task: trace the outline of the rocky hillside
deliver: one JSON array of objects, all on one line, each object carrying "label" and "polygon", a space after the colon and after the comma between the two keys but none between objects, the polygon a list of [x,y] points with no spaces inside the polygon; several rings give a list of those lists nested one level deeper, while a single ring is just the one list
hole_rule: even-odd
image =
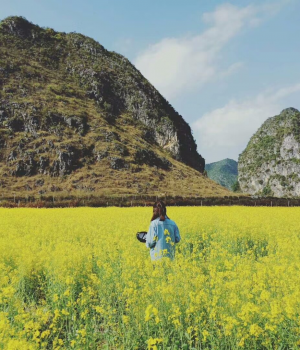
[{"label": "rocky hillside", "polygon": [[205,165],[205,169],[209,178],[215,181],[222,186],[228,188],[226,189],[232,190],[233,183],[234,184],[237,180],[238,171],[237,169],[238,163],[234,160],[226,158],[226,159],[208,164]]},{"label": "rocky hillside", "polygon": [[277,116],[267,119],[265,122],[251,138],[246,148],[240,156],[238,163],[239,181],[242,191],[253,194],[268,196],[289,197],[300,196],[300,112],[292,107],[284,110]]},{"label": "rocky hillside", "polygon": [[126,58],[114,52],[110,52],[92,39],[76,33],[60,33],[48,28],[41,28],[20,17],[10,17],[0,22],[0,183],[1,193],[47,194],[57,192],[77,192],[105,194],[142,193],[167,193],[171,195],[222,195],[227,193],[202,176],[205,161],[197,152],[197,148],[189,126],[175,110]]}]

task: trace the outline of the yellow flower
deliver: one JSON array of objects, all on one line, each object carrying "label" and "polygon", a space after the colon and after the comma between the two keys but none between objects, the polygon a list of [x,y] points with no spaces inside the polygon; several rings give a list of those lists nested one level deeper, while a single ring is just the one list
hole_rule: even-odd
[{"label": "yellow flower", "polygon": [[[170,336],[166,345],[159,341],[173,330],[187,335],[186,346],[198,348],[201,343],[218,342],[226,347],[249,348],[277,348],[282,341],[283,334],[289,334],[284,340],[286,348],[297,349],[300,332],[299,302],[300,298],[299,278],[300,262],[300,208],[234,207],[196,207],[182,208],[170,207],[170,214],[179,226],[182,240],[173,262],[168,259],[152,262],[144,247],[132,239],[132,234],[142,222],[147,222],[149,208],[72,208],[47,210],[41,209],[0,209],[0,303],[4,311],[0,311],[0,345],[8,350],[33,350],[51,346],[55,349],[85,349],[91,344],[104,345],[106,335],[114,334],[114,349],[126,350],[122,341],[126,339],[126,346],[133,349],[139,346],[139,334],[147,331],[149,342],[145,346],[149,349],[180,348],[183,344]],[[164,231],[165,242],[174,246],[169,232]],[[75,336],[70,336],[69,327],[75,332],[79,330]]]},{"label": "yellow flower", "polygon": [[83,338],[86,337],[87,333],[85,328],[82,329],[77,331],[77,333],[81,335]]},{"label": "yellow flower", "polygon": [[245,338],[243,337],[242,337],[238,344],[239,347],[244,347]]},{"label": "yellow flower", "polygon": [[50,330],[45,330],[47,331],[43,331],[41,334],[41,337],[42,339],[48,337],[50,334]]},{"label": "yellow flower", "polygon": [[169,237],[168,235],[166,238],[166,243],[170,243],[171,239],[170,235]]},{"label": "yellow flower", "polygon": [[257,337],[262,333],[262,330],[260,326],[256,324],[252,324],[250,327],[249,333],[254,336]]},{"label": "yellow flower", "polygon": [[125,315],[123,315],[122,318],[124,324],[128,324],[129,322],[129,317]]},{"label": "yellow flower", "polygon": [[206,342],[207,337],[209,336],[209,332],[207,330],[203,330],[202,332],[203,342]]},{"label": "yellow flower", "polygon": [[161,338],[152,338],[152,337],[147,341],[148,349],[151,350],[155,350],[155,349],[157,350],[157,348],[156,344],[159,344],[163,342],[163,339]]},{"label": "yellow flower", "polygon": [[63,315],[68,316],[70,314],[67,310],[63,309],[61,310],[63,311],[61,311]]},{"label": "yellow flower", "polygon": [[146,322],[150,320],[151,316],[151,312],[153,305],[151,304],[146,308],[145,315],[145,320]]}]

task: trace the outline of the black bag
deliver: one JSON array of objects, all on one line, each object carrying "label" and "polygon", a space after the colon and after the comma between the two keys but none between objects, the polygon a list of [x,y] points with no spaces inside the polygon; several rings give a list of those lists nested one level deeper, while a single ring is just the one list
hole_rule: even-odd
[{"label": "black bag", "polygon": [[141,231],[143,232],[138,232],[136,235],[137,238],[140,242],[145,243],[146,243],[146,239],[147,233],[146,231]]}]

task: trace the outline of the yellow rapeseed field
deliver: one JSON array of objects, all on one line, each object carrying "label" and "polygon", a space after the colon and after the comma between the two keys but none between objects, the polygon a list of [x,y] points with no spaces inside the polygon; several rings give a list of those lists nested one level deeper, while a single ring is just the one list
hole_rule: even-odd
[{"label": "yellow rapeseed field", "polygon": [[25,209],[0,209],[0,349],[153,349],[295,349],[300,347],[300,209],[296,208],[194,207],[168,207],[168,214],[178,225],[182,240],[176,247],[176,259],[151,263],[148,249],[135,238],[136,231],[148,229],[153,208],[123,208]]}]

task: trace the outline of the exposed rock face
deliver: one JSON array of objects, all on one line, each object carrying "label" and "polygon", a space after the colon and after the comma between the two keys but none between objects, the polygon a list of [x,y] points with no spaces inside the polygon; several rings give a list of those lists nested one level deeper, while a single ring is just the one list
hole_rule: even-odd
[{"label": "exposed rock face", "polygon": [[30,176],[35,174],[36,167],[36,163],[33,154],[29,154],[25,159],[19,161],[14,172],[13,171],[13,175],[18,176]]},{"label": "exposed rock face", "polygon": [[285,197],[300,196],[300,112],[292,107],[284,110],[277,116],[268,119],[251,138],[246,148],[239,157],[238,166],[239,181],[242,191],[255,195],[273,195],[277,197]]},{"label": "exposed rock face", "polygon": [[112,157],[111,160],[110,164],[111,168],[116,170],[119,169],[125,168],[127,166],[124,160],[124,159],[116,157]]},{"label": "exposed rock face", "polygon": [[134,158],[136,163],[140,165],[143,164],[147,164],[151,166],[156,166],[159,168],[167,170],[171,167],[171,164],[167,159],[158,157],[153,151],[145,149],[138,149],[136,153]]},{"label": "exposed rock face", "polygon": [[71,148],[66,151],[59,151],[58,154],[58,159],[54,161],[50,171],[51,176],[61,176],[69,174],[75,169],[78,167],[77,162],[78,156],[76,156],[76,149]]}]

